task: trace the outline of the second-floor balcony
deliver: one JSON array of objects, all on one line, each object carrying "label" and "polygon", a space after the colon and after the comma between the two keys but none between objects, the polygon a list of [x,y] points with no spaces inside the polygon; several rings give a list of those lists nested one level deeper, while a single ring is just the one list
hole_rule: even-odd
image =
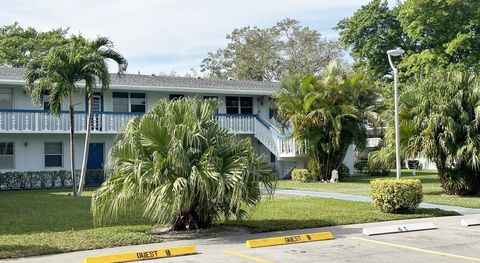
[{"label": "second-floor balcony", "polygon": [[[252,135],[260,141],[266,147],[279,158],[299,157],[304,155],[305,151],[304,143],[299,144],[295,139],[288,137],[283,134],[274,126],[257,114],[250,114],[246,115],[238,114],[217,114],[215,117],[222,127],[235,134],[248,134]],[[70,115],[68,111],[62,111],[58,116],[54,116],[46,111],[40,110],[0,110],[0,133],[70,133]],[[123,126],[131,119],[136,116],[143,114],[141,113],[115,112],[102,112],[98,113],[94,113],[92,121],[92,134],[113,134],[118,133]],[[74,111],[74,127],[76,133],[85,133],[87,126],[87,113],[84,111]]]},{"label": "second-floor balcony", "polygon": [[[68,111],[62,111],[58,116],[54,116],[43,110],[0,110],[0,133],[69,133],[70,129],[70,115]],[[132,117],[139,115],[138,113],[104,112],[100,113],[95,113],[92,120],[92,133],[117,133],[123,125],[127,123]],[[87,113],[83,111],[74,111],[74,127],[76,133],[85,133],[87,126]]]}]

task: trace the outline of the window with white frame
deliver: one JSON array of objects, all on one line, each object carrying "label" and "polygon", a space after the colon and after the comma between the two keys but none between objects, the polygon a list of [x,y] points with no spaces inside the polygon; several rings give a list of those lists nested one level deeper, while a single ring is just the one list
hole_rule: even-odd
[{"label": "window with white frame", "polygon": [[253,114],[253,101],[252,97],[239,97],[227,96],[226,99],[226,113],[229,114]]},{"label": "window with white frame", "polygon": [[14,169],[14,143],[12,142],[0,142],[0,169]]},{"label": "window with white frame", "polygon": [[13,90],[10,88],[0,88],[0,109],[13,109]]},{"label": "window with white frame", "polygon": [[46,142],[44,145],[45,165],[45,167],[62,167],[63,165],[63,143],[61,142]]},{"label": "window with white frame", "polygon": [[112,96],[113,98],[113,112],[137,112],[144,113],[146,109],[146,98],[145,93],[138,93],[118,92],[113,92]]}]

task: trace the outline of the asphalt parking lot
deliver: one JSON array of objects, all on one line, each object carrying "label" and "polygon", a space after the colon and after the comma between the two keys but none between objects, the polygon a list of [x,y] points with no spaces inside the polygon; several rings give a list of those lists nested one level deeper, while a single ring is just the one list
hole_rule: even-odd
[{"label": "asphalt parking lot", "polygon": [[[480,218],[480,215],[450,217],[418,219],[331,227],[258,234],[244,234],[178,241],[155,244],[76,252],[47,256],[17,259],[12,262],[82,262],[85,256],[99,255],[188,245],[195,245],[199,254],[144,261],[143,262],[251,262],[390,262],[480,262],[480,226],[465,227],[460,225],[460,220],[467,218]],[[276,236],[318,232],[331,231],[335,238],[331,240],[258,248],[246,248],[244,240]],[[439,229],[372,236],[361,235],[363,227],[381,226],[408,223],[432,222]]]}]

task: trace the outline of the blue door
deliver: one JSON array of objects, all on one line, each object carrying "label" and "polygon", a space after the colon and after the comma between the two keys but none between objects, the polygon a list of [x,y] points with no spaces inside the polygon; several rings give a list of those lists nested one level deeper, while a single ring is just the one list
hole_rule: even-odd
[{"label": "blue door", "polygon": [[103,169],[104,157],[104,144],[102,143],[90,143],[89,146],[88,158],[87,163],[87,169]]}]

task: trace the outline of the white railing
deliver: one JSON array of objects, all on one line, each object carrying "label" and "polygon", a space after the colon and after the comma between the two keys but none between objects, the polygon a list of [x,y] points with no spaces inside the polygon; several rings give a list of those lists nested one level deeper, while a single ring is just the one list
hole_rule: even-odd
[{"label": "white railing", "polygon": [[382,139],[380,138],[367,138],[367,147],[373,147],[371,148],[379,146],[382,141]]},{"label": "white railing", "polygon": [[275,155],[280,158],[294,157],[303,156],[305,153],[305,148],[303,143],[302,146],[297,144],[294,138],[289,138],[285,136],[271,124],[260,116],[255,114],[253,115],[221,114],[217,114],[216,117],[222,127],[235,134],[252,134]]},{"label": "white railing", "polygon": [[[70,130],[70,113],[62,111],[58,116],[54,116],[45,111],[33,110],[0,110],[0,132],[8,132],[12,133],[19,132],[35,132],[58,133],[68,133]],[[102,113],[95,113],[92,119],[92,132],[97,133],[115,133],[119,131],[121,127],[137,114],[133,113],[122,113],[104,112]],[[74,122],[75,132],[85,132],[87,124],[87,112],[74,112]]]},{"label": "white railing", "polygon": [[[305,151],[305,147],[296,143],[295,139],[284,136],[280,131],[261,117],[257,115],[243,115],[217,114],[215,117],[222,127],[235,134],[252,134],[273,153],[280,158],[295,157],[304,155]],[[68,133],[70,130],[70,113],[63,111],[57,116],[53,116],[46,111],[36,110],[0,110],[0,133]],[[121,128],[125,124],[132,118],[139,114],[133,113],[101,112],[103,113],[95,113],[92,120],[92,133],[117,133]],[[81,133],[86,131],[87,123],[87,112],[74,112],[75,132]]]},{"label": "white railing", "polygon": [[228,114],[217,114],[215,117],[218,122],[219,122],[220,126],[226,129],[230,132],[237,134],[254,134],[254,119],[255,119],[254,115],[250,115]]}]

